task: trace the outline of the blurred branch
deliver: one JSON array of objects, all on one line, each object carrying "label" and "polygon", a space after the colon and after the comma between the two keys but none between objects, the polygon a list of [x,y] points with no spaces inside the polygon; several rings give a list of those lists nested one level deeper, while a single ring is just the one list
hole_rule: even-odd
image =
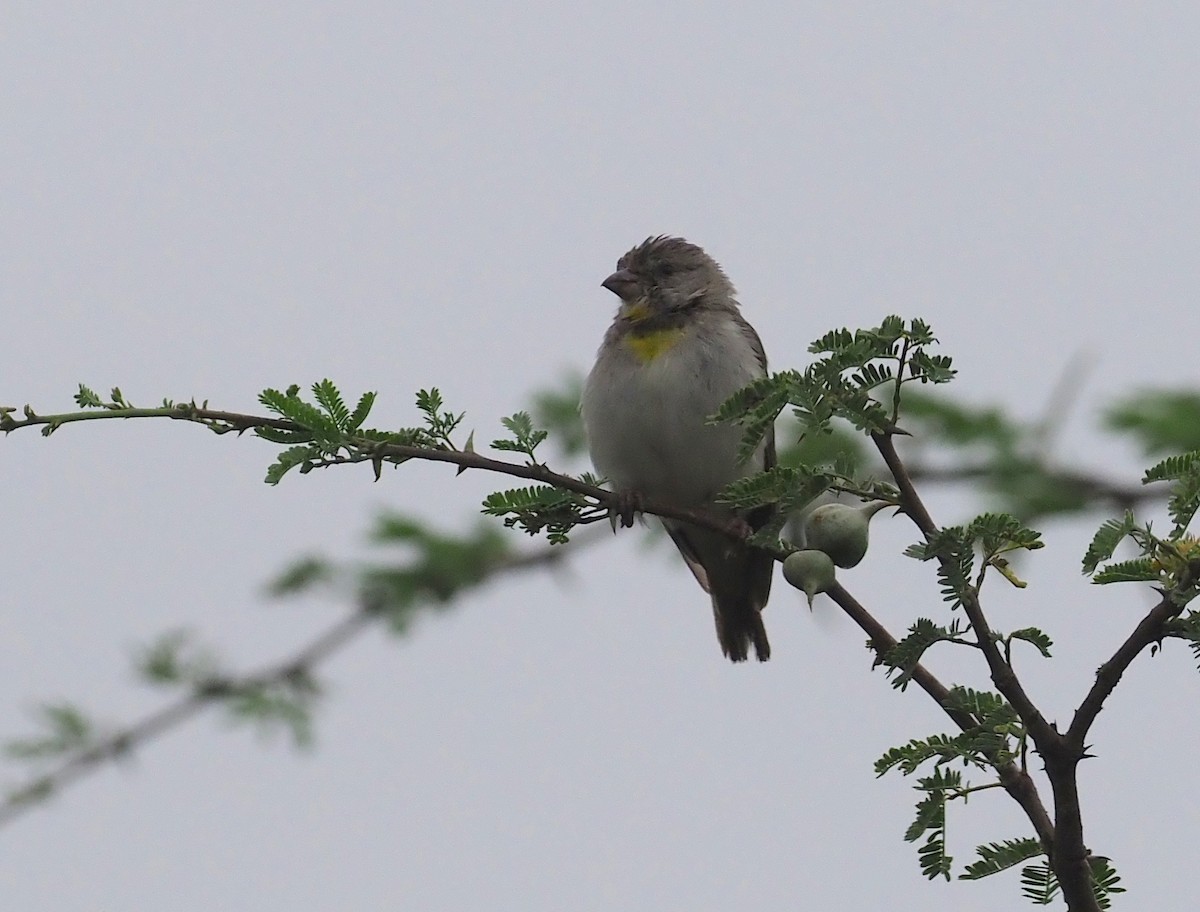
[{"label": "blurred branch", "polygon": [[1076,352],[1069,359],[1051,388],[1041,416],[1031,427],[1029,433],[1034,445],[1034,451],[1043,462],[1048,458],[1055,442],[1065,427],[1070,414],[1078,403],[1087,377],[1094,360],[1080,352]]},{"label": "blurred branch", "polygon": [[[209,707],[254,696],[280,688],[308,701],[317,691],[313,674],[319,665],[354,642],[369,626],[389,618],[389,606],[381,602],[380,590],[368,586],[357,608],[325,629],[286,658],[242,675],[206,673],[190,684],[189,692],[141,719],[103,737],[89,739],[47,771],[8,791],[8,796],[0,805],[0,827],[7,825],[43,801],[158,738],[192,720]],[[544,567],[560,562],[579,548],[579,544],[565,547],[546,546],[535,552],[511,555],[492,562],[487,578]]]},{"label": "blurred branch", "polygon": [[[1165,499],[1164,484],[1158,483],[1147,485],[1127,485],[1084,473],[1039,466],[1040,475],[1048,485],[1060,487],[1070,496],[1093,503],[1107,503],[1121,510],[1134,509],[1146,502],[1160,502]],[[953,484],[994,479],[999,473],[994,465],[983,465],[940,467],[916,463],[908,466],[908,474],[912,480],[936,484]]]},{"label": "blurred branch", "polygon": [[99,769],[109,762],[124,758],[136,749],[188,721],[216,702],[271,686],[308,679],[313,668],[353,639],[372,618],[369,612],[358,610],[333,625],[284,661],[238,677],[215,677],[198,683],[190,693],[116,732],[97,740],[63,760],[52,769],[9,791],[8,797],[0,806],[0,827],[8,824],[40,802]]}]

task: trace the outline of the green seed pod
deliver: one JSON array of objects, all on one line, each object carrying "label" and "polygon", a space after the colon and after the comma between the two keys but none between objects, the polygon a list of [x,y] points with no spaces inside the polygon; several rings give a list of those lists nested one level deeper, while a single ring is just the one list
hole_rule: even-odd
[{"label": "green seed pod", "polygon": [[877,501],[857,507],[838,503],[826,504],[816,508],[805,518],[804,537],[806,547],[825,552],[838,567],[852,568],[862,560],[868,549],[869,522],[878,511],[889,505],[885,502]]},{"label": "green seed pod", "polygon": [[835,582],[835,570],[833,562],[827,554],[818,550],[800,550],[789,554],[783,563],[783,575],[789,584],[805,592],[811,610],[814,596],[829,589]]}]

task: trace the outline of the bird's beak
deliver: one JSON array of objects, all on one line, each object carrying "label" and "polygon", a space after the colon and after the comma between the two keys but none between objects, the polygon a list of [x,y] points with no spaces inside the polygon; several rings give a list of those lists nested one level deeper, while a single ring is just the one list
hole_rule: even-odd
[{"label": "bird's beak", "polygon": [[602,282],[602,286],[615,294],[623,300],[628,300],[636,296],[640,288],[640,283],[633,273],[627,269],[620,269],[613,273]]}]

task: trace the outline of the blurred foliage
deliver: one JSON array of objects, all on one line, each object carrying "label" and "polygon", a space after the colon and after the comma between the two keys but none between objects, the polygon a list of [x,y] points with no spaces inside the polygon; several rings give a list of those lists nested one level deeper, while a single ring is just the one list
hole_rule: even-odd
[{"label": "blurred foliage", "polygon": [[580,412],[583,378],[579,373],[572,373],[565,376],[558,387],[534,392],[531,412],[536,423],[550,432],[551,439],[561,457],[571,459],[586,455],[586,438]]},{"label": "blurred foliage", "polygon": [[5,753],[11,758],[21,760],[39,760],[85,749],[92,744],[95,738],[95,725],[78,706],[67,703],[56,703],[39,706],[35,714],[41,733],[26,738],[11,740],[4,745]]},{"label": "blurred foliage", "polygon": [[1200,392],[1192,390],[1146,390],[1118,401],[1105,414],[1105,425],[1113,431],[1133,437],[1148,456],[1159,456],[1200,449]]},{"label": "blurred foliage", "polygon": [[316,674],[317,663],[363,628],[379,620],[397,634],[406,634],[420,613],[444,610],[459,603],[458,596],[504,572],[528,566],[547,565],[558,559],[561,548],[548,553],[523,554],[512,549],[510,537],[493,524],[480,521],[464,534],[441,534],[428,524],[396,513],[378,517],[368,539],[372,546],[388,552],[373,562],[337,562],[319,557],[304,557],[282,572],[268,587],[269,594],[284,598],[321,589],[353,602],[352,612],[302,650],[281,663],[247,673],[232,672],[219,658],[216,650],[199,643],[194,634],[185,630],[170,630],[134,652],[133,665],[140,680],[175,692],[178,700],[136,724],[104,732],[81,708],[68,702],[42,706],[37,712],[38,734],[8,740],[3,747],[8,757],[31,770],[24,785],[8,789],[0,806],[0,824],[13,818],[25,807],[50,797],[80,769],[128,753],[142,740],[195,714],[204,705],[222,708],[231,722],[250,725],[265,736],[282,730],[298,748],[312,744],[313,716],[322,688]]},{"label": "blurred foliage", "polygon": [[[427,524],[399,514],[386,514],[378,518],[369,537],[373,546],[400,549],[399,559],[376,561],[351,569],[350,577],[358,584],[358,600],[368,611],[384,619],[394,632],[407,631],[415,617],[424,611],[448,609],[461,593],[484,583],[493,575],[509,567],[513,556],[511,540],[493,524],[478,521],[467,533],[454,535],[437,532]],[[345,578],[344,572],[333,574]]]},{"label": "blurred foliage", "polygon": [[1065,456],[1054,460],[1046,451],[1046,422],[1023,421],[994,405],[971,405],[945,395],[917,392],[906,395],[902,428],[910,435],[899,443],[910,474],[916,482],[959,485],[983,496],[987,507],[1029,521],[1099,510],[1131,509],[1144,502],[1162,498],[1162,494],[1133,483],[1115,482],[1073,467]]},{"label": "blurred foliage", "polygon": [[478,522],[467,532],[455,535],[438,532],[430,524],[392,511],[377,517],[367,540],[372,549],[386,548],[390,553],[381,559],[364,562],[340,563],[318,557],[304,557],[283,571],[268,587],[275,596],[291,596],[321,587],[338,595],[348,595],[364,611],[383,620],[393,632],[405,633],[420,613],[451,608],[456,597],[523,559],[513,549],[510,538],[492,523]]}]

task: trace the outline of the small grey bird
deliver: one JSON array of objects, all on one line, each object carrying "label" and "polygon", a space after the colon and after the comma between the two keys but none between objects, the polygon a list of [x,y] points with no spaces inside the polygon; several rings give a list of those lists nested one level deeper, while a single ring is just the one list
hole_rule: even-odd
[{"label": "small grey bird", "polygon": [[[746,463],[736,461],[741,432],[736,425],[709,425],[705,422],[731,394],[766,374],[766,358],[759,336],[741,315],[734,288],[719,265],[699,247],[677,237],[651,237],[619,258],[616,271],[601,283],[620,298],[619,310],[603,341],[583,391],[581,409],[593,464],[630,505],[643,496],[686,508],[701,508],[735,517],[733,510],[715,503],[716,496],[729,482],[775,465],[775,443],[771,433]],[[711,595],[718,639],[724,654],[734,662],[747,660],[751,644],[759,661],[768,659],[771,651],[760,613],[768,600],[773,571],[772,557],[721,534],[682,522],[664,519],[663,524],[701,586]],[[755,529],[770,520],[770,506],[743,517]]]}]

